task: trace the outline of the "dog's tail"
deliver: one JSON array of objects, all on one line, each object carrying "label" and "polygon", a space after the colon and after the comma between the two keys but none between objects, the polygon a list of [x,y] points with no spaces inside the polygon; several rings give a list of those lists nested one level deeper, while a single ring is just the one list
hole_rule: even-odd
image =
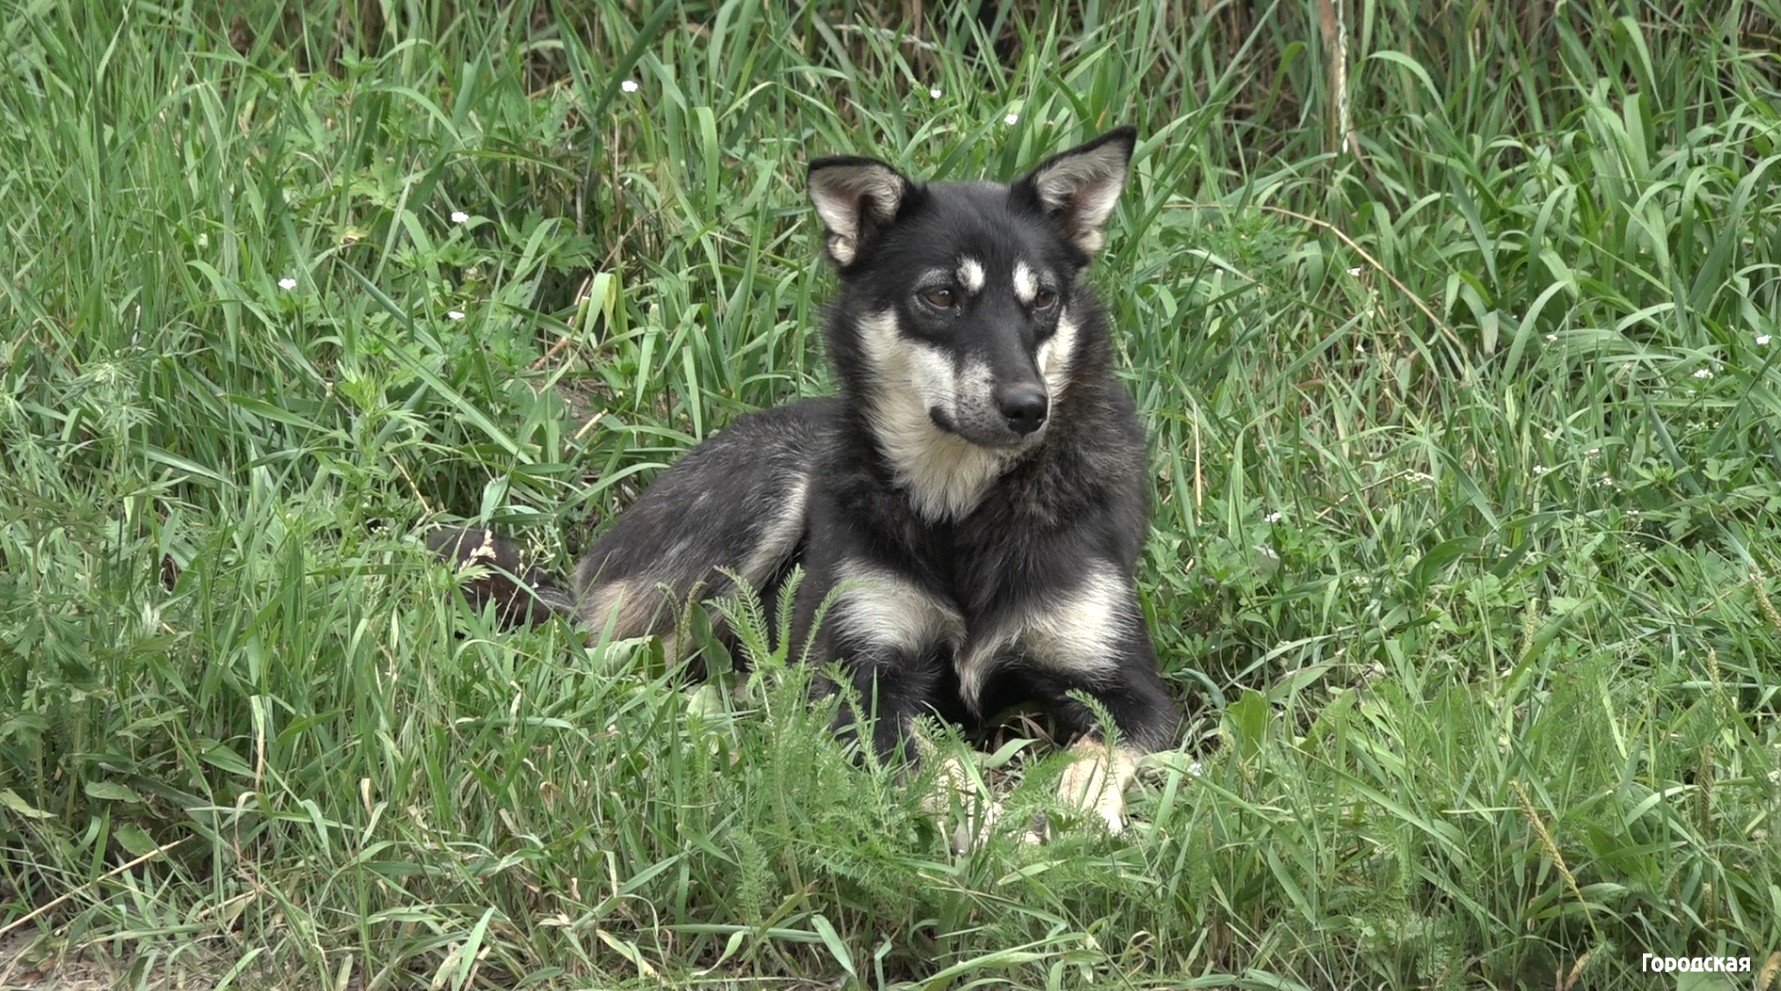
[{"label": "dog's tail", "polygon": [[427,547],[460,570],[479,568],[482,572],[462,585],[464,593],[474,607],[480,610],[491,602],[496,603],[498,619],[505,628],[544,622],[553,615],[575,616],[576,596],[552,575],[530,562],[521,546],[481,528],[443,530],[426,537]]}]

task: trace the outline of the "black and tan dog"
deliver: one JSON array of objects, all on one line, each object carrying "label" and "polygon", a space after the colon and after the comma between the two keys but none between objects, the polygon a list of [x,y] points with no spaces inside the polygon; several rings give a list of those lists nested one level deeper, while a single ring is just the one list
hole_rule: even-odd
[{"label": "black and tan dog", "polygon": [[[675,603],[696,592],[723,594],[732,574],[765,595],[801,564],[794,635],[805,644],[820,603],[835,593],[806,657],[841,662],[867,712],[844,711],[837,730],[867,739],[879,755],[913,754],[911,720],[930,711],[967,724],[1023,698],[1042,700],[1083,751],[1062,784],[1066,799],[1096,812],[1115,831],[1123,826],[1123,794],[1139,752],[1173,746],[1181,719],[1160,677],[1133,583],[1150,510],[1144,432],[1130,396],[1113,373],[1109,324],[1084,277],[1125,181],[1136,134],[1121,128],[1052,158],[1015,182],[917,183],[883,162],[858,157],[821,158],[808,167],[809,195],[826,228],[826,255],[839,271],[840,291],[827,312],[824,337],[840,393],[745,415],[677,461],[604,534],[577,568],[571,591],[522,566],[509,548],[479,531],[436,536],[434,547],[497,565],[520,579],[481,591],[525,595],[535,612],[570,611],[589,627],[628,636],[671,632]],[[1094,698],[1117,725],[1120,749],[1102,746],[1096,718],[1074,693]]]}]

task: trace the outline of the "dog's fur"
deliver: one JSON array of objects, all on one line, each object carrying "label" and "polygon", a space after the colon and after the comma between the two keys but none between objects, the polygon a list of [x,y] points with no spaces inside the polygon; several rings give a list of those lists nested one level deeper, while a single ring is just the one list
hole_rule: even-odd
[{"label": "dog's fur", "polygon": [[[1133,581],[1149,512],[1144,437],[1132,400],[1113,374],[1108,323],[1082,274],[1096,252],[1126,176],[1136,134],[1121,128],[1048,160],[1014,183],[916,183],[881,161],[855,157],[823,158],[808,166],[809,195],[826,228],[825,253],[839,270],[840,292],[827,313],[824,338],[841,393],[744,415],[675,463],[607,530],[576,570],[573,593],[553,588],[498,541],[479,531],[443,534],[432,545],[464,561],[479,554],[518,580],[471,591],[526,604],[507,608],[532,613],[569,607],[585,625],[624,636],[670,633],[679,600],[733,591],[727,571],[768,596],[794,565],[803,565],[792,632],[814,662],[840,661],[867,713],[844,709],[836,730],[848,736],[864,724],[874,752],[914,756],[910,723],[928,710],[969,723],[1023,698],[1047,702],[1069,736],[1095,736],[1096,716],[1070,694],[1083,692],[1107,710],[1126,745],[1141,751],[1172,746],[1180,721],[1159,674]],[[1118,788],[1129,776],[1130,755],[1110,756]],[[1091,804],[1117,829],[1119,812]],[[1099,780],[1091,767],[1065,781]]]}]

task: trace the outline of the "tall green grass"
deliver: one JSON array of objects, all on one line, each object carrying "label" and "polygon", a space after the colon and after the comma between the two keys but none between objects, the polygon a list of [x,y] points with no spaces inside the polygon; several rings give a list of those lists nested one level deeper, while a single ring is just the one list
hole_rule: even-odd
[{"label": "tall green grass", "polygon": [[[1781,737],[1776,356],[1781,354],[1781,6],[1765,2],[1013,4],[987,8],[578,3],[59,4],[18,0],[0,21],[0,224],[0,955],[0,985],[83,957],[125,987],[850,987],[1735,987],[1639,974],[1639,954],[1746,956],[1781,968]],[[876,153],[920,174],[1009,176],[1058,148],[1125,121],[1143,128],[1134,176],[1096,273],[1120,329],[1121,365],[1151,425],[1158,503],[1142,591],[1168,676],[1193,716],[1183,750],[1152,759],[1122,840],[1077,827],[1038,847],[1007,834],[958,859],[896,772],[853,769],[778,657],[745,696],[689,684],[651,644],[588,644],[558,625],[505,634],[455,604],[415,536],[444,517],[488,520],[565,565],[662,465],[741,411],[826,388],[815,328],[829,282],[801,186],[802,162],[821,153]],[[1017,742],[980,759],[1019,821],[1044,809],[1059,768],[1049,745]],[[1321,35],[1319,11],[1339,16],[1345,63]]]}]

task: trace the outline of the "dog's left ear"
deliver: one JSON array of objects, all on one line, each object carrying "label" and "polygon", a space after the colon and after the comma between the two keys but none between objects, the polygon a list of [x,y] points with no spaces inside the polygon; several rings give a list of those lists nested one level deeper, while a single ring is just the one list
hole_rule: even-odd
[{"label": "dog's left ear", "polygon": [[1060,227],[1064,234],[1085,254],[1092,255],[1104,245],[1104,227],[1115,206],[1124,183],[1137,137],[1136,128],[1128,126],[1114,129],[1086,143],[1048,159],[1012,186],[1015,195],[1029,198]]}]

